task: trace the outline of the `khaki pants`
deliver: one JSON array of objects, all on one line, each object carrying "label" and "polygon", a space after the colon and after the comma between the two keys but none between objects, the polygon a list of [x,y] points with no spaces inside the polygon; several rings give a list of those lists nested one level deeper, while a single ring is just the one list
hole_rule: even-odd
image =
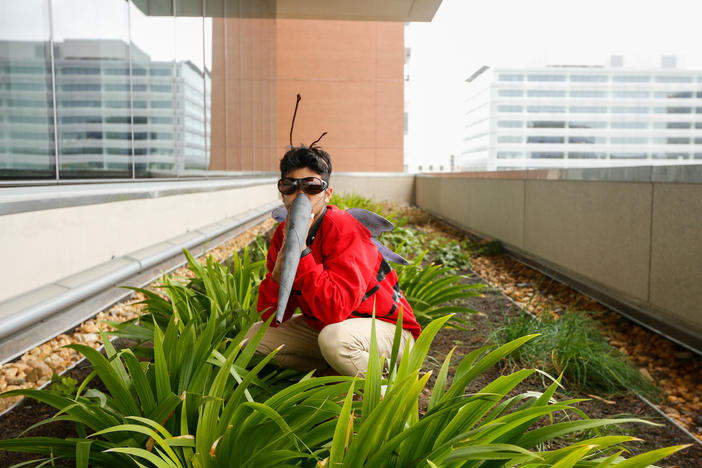
[{"label": "khaki pants", "polygon": [[[269,328],[257,348],[257,352],[267,354],[281,345],[285,345],[273,359],[281,366],[303,371],[309,371],[314,369],[325,370],[330,366],[342,375],[364,377],[368,366],[372,318],[354,318],[326,326],[321,332],[310,327],[299,314],[277,326]],[[375,324],[379,354],[390,358],[396,325],[376,319]],[[409,330],[403,330],[398,359],[400,359],[409,339],[411,347],[414,343],[414,339]],[[256,322],[249,331],[246,337],[251,337],[262,326],[263,322]]]}]

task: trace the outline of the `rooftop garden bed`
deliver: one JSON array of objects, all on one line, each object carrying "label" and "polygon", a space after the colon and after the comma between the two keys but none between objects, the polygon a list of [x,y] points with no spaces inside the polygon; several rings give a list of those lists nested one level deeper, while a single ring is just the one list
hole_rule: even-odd
[{"label": "rooftop garden bed", "polygon": [[[499,244],[477,244],[433,222],[420,210],[392,205],[379,206],[359,197],[333,200],[341,207],[357,206],[385,213],[399,227],[381,240],[412,261],[409,266],[397,268],[401,283],[425,330],[403,361],[372,359],[366,379],[304,375],[276,367],[269,357],[253,354],[258,336],[245,344],[242,337],[256,317],[252,307],[262,271],[261,241],[224,267],[215,259],[190,259],[190,267],[135,295],[143,314],[123,323],[97,324],[125,339],[126,347],[116,350],[99,330],[106,351],[102,355],[87,343],[69,345],[91,362],[83,375],[74,371],[75,382],[58,376],[49,390],[15,389],[4,396],[27,396],[43,404],[29,403],[6,415],[1,427],[12,427],[11,418],[25,418],[40,425],[16,440],[17,430],[4,432],[0,450],[29,452],[55,466],[383,466],[647,466],[670,454],[663,463],[685,466],[702,455],[699,445],[680,450],[690,439],[650,422],[665,423],[647,405],[626,391],[642,376],[635,366],[633,374],[604,366],[615,387],[603,387],[599,376],[577,352],[596,352],[588,343],[564,356],[558,340],[548,342],[546,330],[520,322],[523,311],[497,289],[484,286],[470,267],[476,259],[499,253]],[[563,330],[591,332],[580,321],[576,327],[555,327],[555,338]],[[602,355],[626,363],[626,359],[605,346]],[[5,457],[0,463],[6,467],[23,459]],[[654,399],[658,393],[646,379],[650,395]],[[557,317],[576,313],[565,308]],[[546,325],[556,324],[560,318],[548,319]],[[594,356],[593,367],[604,361]],[[564,341],[573,345],[573,334]]]}]

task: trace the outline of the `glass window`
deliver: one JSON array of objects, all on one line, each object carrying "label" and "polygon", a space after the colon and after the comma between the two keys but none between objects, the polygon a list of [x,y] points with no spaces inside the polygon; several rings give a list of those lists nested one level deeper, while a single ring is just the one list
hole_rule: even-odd
[{"label": "glass window", "polygon": [[606,157],[606,153],[600,152],[567,152],[568,159],[601,159]]},{"label": "glass window", "polygon": [[[130,5],[132,65],[134,101],[134,160],[136,177],[174,177],[182,170],[183,148],[184,142],[175,142],[172,132],[162,132],[158,130],[172,130],[175,119],[175,107],[185,97],[175,89],[184,85],[174,77],[176,27],[172,2],[148,2],[144,0],[134,0]],[[188,40],[190,31],[184,28],[183,33]],[[159,124],[170,124],[166,129]]]},{"label": "glass window", "polygon": [[497,122],[498,129],[499,128],[519,128],[523,127],[524,122],[520,121],[508,120],[501,120]]},{"label": "glass window", "polygon": [[59,121],[63,124],[102,124],[102,117],[94,115],[93,116],[87,115],[81,115],[77,116],[62,116]]},{"label": "glass window", "polygon": [[519,105],[498,105],[497,108],[498,112],[522,112],[523,110],[523,106]]},{"label": "glass window", "polygon": [[101,91],[101,85],[98,83],[69,83],[61,86],[61,91],[78,91],[82,92],[97,91]]},{"label": "glass window", "polygon": [[168,93],[172,92],[172,86],[169,84],[151,84],[150,89],[154,92],[164,92]]},{"label": "glass window", "polygon": [[527,126],[530,128],[565,128],[565,121],[528,121]]},{"label": "glass window", "polygon": [[649,122],[629,121],[612,121],[610,125],[612,129],[644,129],[649,128]]},{"label": "glass window", "polygon": [[702,129],[702,122],[695,122],[695,129]]},{"label": "glass window", "polygon": [[667,75],[656,75],[655,78],[655,82],[668,83],[689,83],[693,82],[693,76]]},{"label": "glass window", "polygon": [[499,81],[524,81],[524,75],[519,73],[500,73],[498,77]]},{"label": "glass window", "polygon": [[557,105],[527,105],[527,111],[531,113],[565,113],[565,106]]},{"label": "glass window", "polygon": [[565,97],[566,93],[565,90],[540,89],[539,89],[531,89],[527,90],[527,97]]},{"label": "glass window", "polygon": [[566,80],[566,76],[562,74],[558,74],[535,73],[531,74],[528,74],[527,81],[543,82],[561,82]]},{"label": "glass window", "polygon": [[[131,107],[131,98],[128,86],[114,87],[109,90],[104,86],[128,83],[129,59],[129,32],[127,3],[121,0],[53,0],[52,5],[55,57],[56,67],[63,72],[57,76],[57,113],[59,120],[59,136],[58,149],[60,177],[64,179],[73,178],[132,178],[131,141],[131,126],[128,120],[122,124],[111,124],[110,131],[126,136],[123,149],[119,154],[107,151],[107,136],[101,131],[87,131],[82,124],[66,122],[63,118],[75,115],[77,110],[84,116],[96,118],[106,118],[114,116],[129,116]],[[76,93],[69,90],[82,90]],[[95,18],[105,19],[98,22]]]},{"label": "glass window", "polygon": [[568,136],[568,144],[607,144],[607,138],[599,136]]},{"label": "glass window", "polygon": [[637,83],[650,82],[652,77],[644,75],[615,75],[611,78],[615,82]]},{"label": "glass window", "polygon": [[530,157],[534,159],[563,159],[564,157],[564,152],[536,152],[532,151],[531,153],[530,151]]},{"label": "glass window", "polygon": [[579,105],[577,106],[570,106],[569,110],[572,113],[607,113],[607,106],[589,106]]},{"label": "glass window", "polygon": [[702,152],[698,152],[700,153],[694,153],[694,159],[702,159]]},{"label": "glass window", "polygon": [[654,107],[654,113],[658,113],[679,114],[685,114],[692,113],[693,109],[692,107]]},{"label": "glass window", "polygon": [[497,139],[497,143],[522,143],[524,139],[522,136],[507,135],[505,136],[498,136]]},{"label": "glass window", "polygon": [[701,145],[702,143],[702,138],[694,138],[694,144],[699,145]]},{"label": "glass window", "polygon": [[503,97],[519,97],[523,96],[523,90],[521,89],[499,89],[498,92],[498,96]]},{"label": "glass window", "polygon": [[50,30],[48,0],[24,0],[20,2],[5,1],[0,3],[0,113],[4,118],[0,120],[0,179],[28,179],[55,178],[55,155],[53,101],[50,64],[49,35]]},{"label": "glass window", "polygon": [[57,75],[79,75],[83,76],[88,75],[99,75],[101,70],[99,65],[88,65],[74,64],[60,63],[60,62],[56,64]]},{"label": "glass window", "polygon": [[607,128],[608,124],[606,121],[568,121],[568,128]]},{"label": "glass window", "polygon": [[519,158],[523,157],[523,152],[513,151],[498,151],[497,154],[497,158],[500,159],[512,159]]},{"label": "glass window", "polygon": [[608,96],[608,92],[603,90],[570,90],[570,96],[576,98],[605,98]]},{"label": "glass window", "polygon": [[598,75],[580,74],[570,76],[570,81],[575,82],[608,82],[610,78],[606,75]]},{"label": "glass window", "polygon": [[678,99],[683,98],[693,98],[694,93],[690,91],[681,92],[663,91],[653,93],[655,98],[661,98]]},{"label": "glass window", "polygon": [[[199,3],[188,0],[175,0],[176,13],[175,24],[177,33],[175,37],[176,54],[175,67],[175,74],[177,86],[185,91],[186,99],[180,100],[176,109],[177,115],[182,108],[182,121],[176,124],[183,124],[177,134],[182,136],[182,140],[176,141],[176,158],[182,157],[182,174],[209,169],[209,156],[205,142],[204,130],[205,126],[205,79],[210,75],[205,73],[204,58],[203,52],[204,48],[204,25]],[[243,139],[251,138],[251,135],[242,135]],[[183,16],[189,11],[193,16]],[[256,161],[256,155],[252,153],[252,159]]]},{"label": "glass window", "polygon": [[527,143],[540,144],[560,144],[564,143],[564,136],[529,136],[527,139]]},{"label": "glass window", "polygon": [[688,159],[690,155],[689,153],[679,152],[668,152],[662,153],[653,153],[652,156],[653,159]]},{"label": "glass window", "polygon": [[650,109],[649,107],[639,106],[613,106],[611,110],[612,113],[635,113],[640,114],[645,113],[649,113]]},{"label": "glass window", "polygon": [[667,137],[665,143],[668,144],[689,144],[691,143],[691,139],[686,137]]},{"label": "glass window", "polygon": [[617,137],[614,136],[610,138],[611,144],[648,144],[648,137],[629,136]]},{"label": "glass window", "polygon": [[616,98],[650,98],[650,92],[641,90],[616,90],[612,92],[612,96]]},{"label": "glass window", "polygon": [[116,91],[125,92],[129,91],[129,83],[125,82],[126,83],[105,83],[104,86],[105,91]]},{"label": "glass window", "polygon": [[643,152],[614,152],[610,154],[610,159],[647,159],[648,154]]},{"label": "glass window", "polygon": [[683,129],[688,129],[692,128],[692,122],[654,122],[654,128]]}]

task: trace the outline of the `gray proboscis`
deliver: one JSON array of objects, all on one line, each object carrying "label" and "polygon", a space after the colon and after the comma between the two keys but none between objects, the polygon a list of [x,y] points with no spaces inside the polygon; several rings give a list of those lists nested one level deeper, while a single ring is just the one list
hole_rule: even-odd
[{"label": "gray proboscis", "polygon": [[292,204],[288,221],[284,255],[280,283],[276,316],[277,323],[281,323],[285,312],[298,266],[301,252],[306,241],[306,236],[310,221],[311,211],[311,204],[309,198],[300,193],[295,199]]}]

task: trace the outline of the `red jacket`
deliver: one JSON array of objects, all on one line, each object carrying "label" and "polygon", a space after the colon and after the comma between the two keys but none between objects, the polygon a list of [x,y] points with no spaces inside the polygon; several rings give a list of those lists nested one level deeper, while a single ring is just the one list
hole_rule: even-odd
[{"label": "red jacket", "polygon": [[[307,322],[313,329],[322,330],[326,325],[357,317],[372,317],[374,305],[376,318],[395,324],[400,310],[403,314],[403,328],[409,330],[416,339],[421,330],[408,303],[397,282],[398,278],[371,240],[370,231],[350,214],[329,204],[314,239],[310,245],[311,253],[301,258],[283,321],[290,318],[298,306]],[[267,259],[268,273],[260,286],[257,308],[264,320],[274,313],[277,305],[279,285],[270,277],[282,244],[284,221],[277,228],[271,241]]]}]

